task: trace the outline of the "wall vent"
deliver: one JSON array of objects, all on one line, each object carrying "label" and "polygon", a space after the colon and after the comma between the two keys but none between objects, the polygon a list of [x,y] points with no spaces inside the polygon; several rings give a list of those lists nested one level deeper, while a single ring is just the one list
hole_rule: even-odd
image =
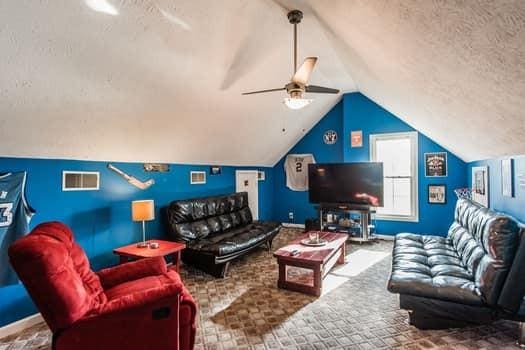
[{"label": "wall vent", "polygon": [[62,191],[80,191],[99,190],[100,184],[100,172],[71,171],[63,171],[62,175]]},{"label": "wall vent", "polygon": [[205,184],[206,182],[206,172],[204,171],[191,171],[190,176],[190,183],[193,184]]}]

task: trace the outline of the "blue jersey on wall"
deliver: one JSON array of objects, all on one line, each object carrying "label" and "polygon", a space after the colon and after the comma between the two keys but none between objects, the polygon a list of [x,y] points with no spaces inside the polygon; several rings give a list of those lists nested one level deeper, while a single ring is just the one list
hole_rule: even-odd
[{"label": "blue jersey on wall", "polygon": [[19,172],[15,173],[8,173],[0,176],[0,286],[18,283],[18,279],[9,262],[7,251],[9,246],[16,240],[26,234],[29,229],[29,222],[34,212],[27,203],[24,192],[25,188],[26,172]]}]

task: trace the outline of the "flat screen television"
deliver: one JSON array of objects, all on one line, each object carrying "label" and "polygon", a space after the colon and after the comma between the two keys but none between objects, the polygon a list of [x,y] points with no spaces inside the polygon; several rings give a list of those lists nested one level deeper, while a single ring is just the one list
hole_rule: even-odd
[{"label": "flat screen television", "polygon": [[336,204],[338,203],[373,206],[379,207],[383,206],[383,164],[375,162],[362,162],[354,163],[309,164],[308,170],[309,194],[309,199],[311,203],[317,203]]}]

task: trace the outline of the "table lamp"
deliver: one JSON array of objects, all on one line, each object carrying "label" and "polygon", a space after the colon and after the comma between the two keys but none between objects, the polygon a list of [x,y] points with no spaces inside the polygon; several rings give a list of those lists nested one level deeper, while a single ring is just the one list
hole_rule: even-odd
[{"label": "table lamp", "polygon": [[154,200],[139,200],[135,201],[132,201],[132,220],[137,222],[138,221],[142,221],[142,227],[143,241],[137,244],[137,247],[143,248],[148,247],[148,243],[146,242],[145,235],[145,221],[150,221],[155,219],[154,204]]}]

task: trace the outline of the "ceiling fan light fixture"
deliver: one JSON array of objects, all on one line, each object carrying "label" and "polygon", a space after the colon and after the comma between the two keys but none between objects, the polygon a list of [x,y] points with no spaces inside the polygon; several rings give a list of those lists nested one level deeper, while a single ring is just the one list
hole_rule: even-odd
[{"label": "ceiling fan light fixture", "polygon": [[313,100],[311,99],[306,99],[299,97],[292,97],[288,98],[285,98],[283,102],[289,108],[295,110],[301,109],[305,107],[310,104]]}]

